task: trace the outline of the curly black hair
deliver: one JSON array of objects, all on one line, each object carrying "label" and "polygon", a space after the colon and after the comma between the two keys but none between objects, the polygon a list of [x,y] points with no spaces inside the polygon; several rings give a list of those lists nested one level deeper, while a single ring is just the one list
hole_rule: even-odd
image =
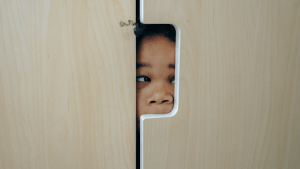
[{"label": "curly black hair", "polygon": [[176,31],[173,25],[167,24],[143,24],[139,22],[136,23],[136,29],[135,27],[134,32],[136,36],[136,48],[138,51],[141,42],[143,38],[158,35],[163,35],[168,38],[172,41],[175,42],[176,40]]}]

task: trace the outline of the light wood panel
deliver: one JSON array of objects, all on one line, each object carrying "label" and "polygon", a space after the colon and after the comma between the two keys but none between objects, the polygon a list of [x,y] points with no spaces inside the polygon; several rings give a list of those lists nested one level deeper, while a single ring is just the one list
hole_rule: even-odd
[{"label": "light wood panel", "polygon": [[0,0],[0,169],[86,169],[90,168],[105,169],[135,169],[135,38],[132,26],[120,27],[120,21],[135,20],[135,0],[118,0],[112,1],[90,0]]},{"label": "light wood panel", "polygon": [[145,119],[144,124],[144,169],[151,169],[155,168],[164,169],[292,169],[300,168],[300,12],[300,0],[294,0],[201,0],[178,0],[174,1],[144,0],[144,23],[169,23],[178,25],[181,31],[179,110],[177,114],[171,118],[155,119]]}]

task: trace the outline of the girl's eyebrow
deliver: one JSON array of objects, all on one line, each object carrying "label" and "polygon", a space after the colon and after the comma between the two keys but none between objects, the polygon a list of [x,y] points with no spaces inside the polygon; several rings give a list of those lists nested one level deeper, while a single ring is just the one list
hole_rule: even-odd
[{"label": "girl's eyebrow", "polygon": [[145,67],[153,67],[149,64],[145,63],[137,63],[136,66],[136,68]]}]

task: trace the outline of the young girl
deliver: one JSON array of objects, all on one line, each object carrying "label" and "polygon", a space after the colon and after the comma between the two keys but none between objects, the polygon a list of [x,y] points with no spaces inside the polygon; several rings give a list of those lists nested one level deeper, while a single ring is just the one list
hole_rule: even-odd
[{"label": "young girl", "polygon": [[174,101],[174,91],[175,69],[175,38],[176,34],[175,29],[172,25],[155,25],[157,24],[148,25],[137,23],[137,26],[134,32],[135,32],[137,38],[136,47],[137,51],[136,76],[136,87],[137,97],[136,95],[137,103],[137,127],[139,130],[140,122],[140,116],[144,114],[158,114],[169,113],[173,109]]},{"label": "young girl", "polygon": [[134,31],[136,38],[137,61],[136,66],[136,106],[137,128],[136,142],[137,146],[136,151],[136,168],[140,169],[140,135],[139,131],[140,125],[140,116],[146,114],[158,114],[169,113],[173,109],[174,101],[174,91],[175,69],[175,47],[176,33],[175,28],[171,25],[158,25],[154,24],[148,25],[142,24],[138,22]]}]

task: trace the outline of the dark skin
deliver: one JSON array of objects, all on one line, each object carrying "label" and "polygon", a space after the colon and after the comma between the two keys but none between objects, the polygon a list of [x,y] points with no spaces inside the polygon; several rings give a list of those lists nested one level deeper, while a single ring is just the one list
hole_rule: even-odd
[{"label": "dark skin", "polygon": [[137,112],[138,128],[140,125],[140,116],[146,114],[160,114],[169,113],[173,109],[174,101],[174,91],[175,69],[175,43],[166,37],[162,35],[156,35],[149,37],[145,37],[141,42],[139,50],[137,54],[137,84],[136,88],[137,92]]}]

